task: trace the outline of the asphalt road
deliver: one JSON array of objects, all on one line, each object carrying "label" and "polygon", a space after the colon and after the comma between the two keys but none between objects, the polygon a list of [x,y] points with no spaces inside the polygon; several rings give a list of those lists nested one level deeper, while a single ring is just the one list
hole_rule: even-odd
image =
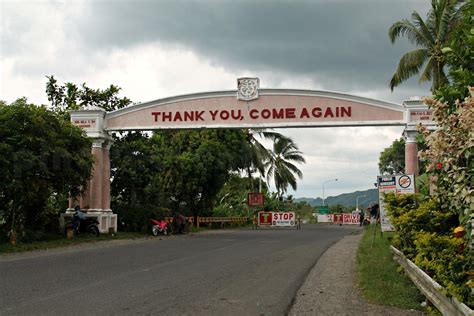
[{"label": "asphalt road", "polygon": [[108,315],[127,314],[194,315],[286,315],[298,289],[313,266],[325,250],[344,236],[358,230],[358,228],[316,225],[305,225],[301,231],[292,229],[215,231],[204,233],[107,244],[99,243],[95,245],[19,255],[0,256],[0,315]]}]

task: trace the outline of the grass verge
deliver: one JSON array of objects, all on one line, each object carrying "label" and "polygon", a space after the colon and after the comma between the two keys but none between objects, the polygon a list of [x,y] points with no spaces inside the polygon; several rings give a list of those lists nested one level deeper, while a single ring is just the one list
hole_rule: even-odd
[{"label": "grass verge", "polygon": [[398,264],[393,260],[393,256],[389,248],[390,244],[389,240],[394,233],[384,233],[382,238],[380,231],[380,226],[370,225],[365,230],[357,254],[357,284],[366,300],[371,303],[407,309],[423,310],[421,302],[425,300],[414,284],[403,274],[398,271]]},{"label": "grass verge", "polygon": [[101,234],[98,238],[92,237],[87,236],[86,234],[78,236],[70,240],[66,239],[64,236],[59,234],[50,236],[48,240],[42,241],[36,241],[28,243],[19,243],[14,246],[8,243],[0,243],[0,253],[8,253],[21,252],[35,250],[42,250],[67,246],[91,242],[105,241],[110,240],[127,239],[142,238],[150,235],[146,233],[132,232],[118,232],[113,235],[105,234]]}]

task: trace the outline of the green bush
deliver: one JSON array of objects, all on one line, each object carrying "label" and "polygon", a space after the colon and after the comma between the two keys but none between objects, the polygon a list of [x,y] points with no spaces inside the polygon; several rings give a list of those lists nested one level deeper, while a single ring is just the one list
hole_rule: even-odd
[{"label": "green bush", "polygon": [[391,242],[419,267],[444,287],[449,295],[453,295],[467,304],[473,305],[471,291],[468,285],[468,273],[471,269],[472,263],[469,258],[469,251],[463,252],[461,248],[467,240],[460,238],[455,238],[453,234],[454,228],[460,225],[458,214],[454,211],[443,210],[435,199],[427,199],[420,202],[420,196],[413,194],[397,196],[392,193],[385,195],[386,206],[393,225],[396,229],[396,235]]},{"label": "green bush", "polygon": [[452,294],[465,303],[472,306],[474,305],[474,298],[470,294],[471,290],[467,285],[469,275],[465,272],[469,270],[468,258],[459,250],[463,245],[463,239],[450,236],[441,236],[436,233],[421,232],[417,234],[415,242],[416,248],[416,255],[414,259],[414,263],[434,279],[443,285],[446,289],[448,295]]},{"label": "green bush", "polygon": [[420,232],[435,232],[439,235],[451,235],[454,228],[459,225],[458,217],[456,213],[448,211],[441,211],[436,201],[432,199],[425,200],[420,203],[420,196],[412,194],[397,196],[392,193],[385,195],[385,200],[392,223],[396,228],[397,234],[394,239],[396,243],[394,245],[402,251],[411,259],[415,256],[416,252],[415,247],[416,235]]}]

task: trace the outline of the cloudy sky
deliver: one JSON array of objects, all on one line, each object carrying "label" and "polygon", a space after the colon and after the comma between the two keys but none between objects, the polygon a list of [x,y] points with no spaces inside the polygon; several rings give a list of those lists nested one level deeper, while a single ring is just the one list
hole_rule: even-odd
[{"label": "cloudy sky", "polygon": [[[239,0],[189,1],[157,1],[123,0],[111,1],[18,1],[0,0],[0,56],[1,60],[0,99],[10,102],[25,95],[32,103],[48,104],[45,92],[46,75],[53,75],[61,82],[85,83],[92,88],[105,88],[111,84],[121,86],[123,95],[138,103],[186,93],[236,89],[236,78],[244,76],[259,77],[261,88],[294,88],[335,91],[397,103],[414,96],[428,95],[429,85],[419,85],[416,79],[409,81],[391,93],[388,83],[402,54],[413,47],[403,38],[392,45],[386,33],[394,22],[409,17],[414,9],[425,17],[430,2],[426,0],[359,0],[243,1]],[[401,135],[402,127],[353,128],[287,129],[278,131],[294,138],[308,162],[301,168],[304,174],[296,192],[289,192],[298,197],[317,197],[322,195],[322,183],[330,179],[339,178],[338,182],[326,182],[325,196],[372,188],[378,172],[377,164],[380,152]]]}]

